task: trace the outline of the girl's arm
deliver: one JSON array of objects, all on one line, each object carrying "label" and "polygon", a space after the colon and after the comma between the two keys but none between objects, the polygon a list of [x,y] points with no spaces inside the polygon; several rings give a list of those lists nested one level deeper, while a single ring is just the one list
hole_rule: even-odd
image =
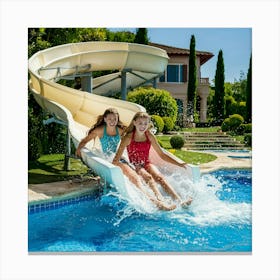
[{"label": "girl's arm", "polygon": [[95,130],[91,131],[91,133],[81,140],[81,141],[78,146],[76,150],[76,153],[75,154],[79,157],[81,157],[81,150],[90,140],[95,139],[97,135]]},{"label": "girl's arm", "polygon": [[163,160],[172,164],[176,165],[180,167],[186,167],[187,163],[183,162],[183,163],[178,162],[177,160],[165,153],[163,151],[158,142],[156,138],[152,133],[148,131],[148,136],[152,146],[157,153],[160,157]]},{"label": "girl's arm", "polygon": [[121,138],[121,142],[113,160],[112,163],[116,165],[118,164],[123,154],[124,150],[129,143],[130,141],[130,135],[128,134]]}]

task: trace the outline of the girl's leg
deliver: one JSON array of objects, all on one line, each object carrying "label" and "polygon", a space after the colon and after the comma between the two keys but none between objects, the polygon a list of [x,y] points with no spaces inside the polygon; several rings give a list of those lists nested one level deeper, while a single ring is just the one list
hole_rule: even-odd
[{"label": "girl's leg", "polygon": [[138,175],[135,170],[134,170],[128,165],[124,163],[119,162],[118,164],[115,164],[121,168],[124,174],[125,175],[126,175],[131,182],[139,188],[141,188],[142,185],[140,177]]},{"label": "girl's leg", "polygon": [[156,167],[151,164],[149,164],[146,168],[149,173],[151,174],[155,181],[159,183],[168,194],[172,196],[171,197],[179,201],[180,201],[181,205],[183,206],[187,206],[192,202],[192,198],[187,199],[186,201],[182,201],[182,200],[176,192],[172,187],[167,181],[162,174],[158,171]]},{"label": "girl's leg", "polygon": [[180,198],[179,196],[169,183],[167,181],[164,177],[156,168],[156,167],[151,164],[149,164],[146,169],[149,173],[154,179],[157,182],[162,186],[166,193],[167,193],[173,197],[175,199],[180,200]]},{"label": "girl's leg", "polygon": [[[129,180],[145,194],[159,209],[166,210],[172,210],[176,208],[176,205],[167,205],[165,204],[157,198],[158,199],[153,198],[150,194],[145,191],[142,186],[141,180],[139,176],[136,172],[136,171],[126,164],[122,163],[118,163],[117,166],[119,166],[122,170],[125,176],[126,175],[127,176]],[[144,180],[146,179],[144,178],[143,178]]]},{"label": "girl's leg", "polygon": [[155,180],[154,180],[152,175],[145,170],[144,168],[141,168],[137,170],[137,173],[142,177],[152,190],[153,191],[155,195],[158,200],[164,200],[164,199],[158,188],[157,188]]}]

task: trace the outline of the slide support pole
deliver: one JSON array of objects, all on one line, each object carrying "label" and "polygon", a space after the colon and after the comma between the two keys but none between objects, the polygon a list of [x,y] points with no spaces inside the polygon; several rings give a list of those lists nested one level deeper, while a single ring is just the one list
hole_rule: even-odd
[{"label": "slide support pole", "polygon": [[128,71],[124,70],[122,71],[121,72],[121,98],[122,100],[126,100],[127,93],[126,78],[126,72]]},{"label": "slide support pole", "polygon": [[70,169],[70,164],[71,148],[71,142],[69,128],[67,125],[66,140],[66,145],[64,161],[64,169],[65,171],[69,171]]},{"label": "slide support pole", "polygon": [[84,91],[88,91],[86,92],[92,93],[92,73],[90,72],[88,73],[86,74],[88,75],[83,75],[81,78],[81,82],[82,90]]}]

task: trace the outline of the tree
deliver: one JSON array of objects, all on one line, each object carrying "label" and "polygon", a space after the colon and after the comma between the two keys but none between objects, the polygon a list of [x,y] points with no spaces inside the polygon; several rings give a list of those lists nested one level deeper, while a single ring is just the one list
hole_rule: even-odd
[{"label": "tree", "polygon": [[149,40],[148,39],[147,32],[147,28],[138,28],[136,32],[136,37],[135,35],[134,43],[143,44],[148,45]]},{"label": "tree", "polygon": [[224,99],[225,93],[224,79],[225,81],[224,68],[223,54],[222,50],[220,50],[218,56],[216,72],[215,77],[215,94],[213,100],[213,106],[214,120],[215,120],[217,124],[221,124],[224,118],[225,103]]},{"label": "tree", "polygon": [[197,80],[196,77],[196,60],[195,41],[195,36],[193,35],[191,36],[190,47],[189,66],[188,84],[187,93],[187,101],[188,99],[187,106],[187,118],[189,119],[193,119],[193,117],[196,111],[196,98],[197,100],[196,93]]},{"label": "tree", "polygon": [[250,58],[249,67],[247,75],[246,93],[246,120],[249,124],[252,120],[252,55]]},{"label": "tree", "polygon": [[108,41],[123,42],[133,43],[135,39],[135,33],[128,31],[122,31],[112,32],[108,30],[107,33],[107,37]]}]

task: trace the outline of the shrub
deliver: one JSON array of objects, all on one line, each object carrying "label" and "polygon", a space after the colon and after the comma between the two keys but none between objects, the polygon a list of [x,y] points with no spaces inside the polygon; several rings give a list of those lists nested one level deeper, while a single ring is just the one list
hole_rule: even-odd
[{"label": "shrub", "polygon": [[164,125],[163,132],[165,133],[172,130],[174,127],[174,123],[172,119],[170,118],[172,117],[170,117],[164,116],[166,117],[162,117],[163,122],[164,120]]},{"label": "shrub", "polygon": [[221,126],[222,131],[225,132],[229,131],[230,129],[230,119],[228,118],[226,118],[223,122]]},{"label": "shrub", "polygon": [[237,109],[235,113],[239,114],[240,115],[244,118],[246,115],[246,111],[247,113],[246,108],[246,102],[242,101],[238,103]]},{"label": "shrub", "polygon": [[239,135],[243,135],[245,133],[251,133],[252,131],[252,124],[241,124],[236,130],[236,131]]},{"label": "shrub", "polygon": [[226,96],[225,99],[225,115],[228,116],[234,113],[235,113],[235,107],[237,102],[235,100],[233,96]]},{"label": "shrub", "polygon": [[223,121],[223,122],[221,126],[222,131],[231,131],[235,133],[236,133],[239,126],[244,122],[244,118],[240,115],[238,114],[234,114],[227,118]]},{"label": "shrub", "polygon": [[136,103],[141,105],[146,108],[147,112],[151,115],[168,116],[175,122],[177,118],[178,107],[175,99],[171,95],[168,91],[154,88],[150,87],[140,87],[129,92],[127,97],[128,101]]},{"label": "shrub", "polygon": [[244,144],[247,146],[252,147],[252,134],[250,133],[248,133],[244,135]]},{"label": "shrub", "polygon": [[151,115],[151,119],[156,130],[156,133],[159,133],[163,131],[164,126],[164,122],[163,120],[160,116],[156,115]]},{"label": "shrub", "polygon": [[29,140],[28,138],[29,143],[28,152],[28,160],[30,161],[34,161],[38,159],[41,155],[42,154],[42,150],[41,141],[34,135],[29,135]]},{"label": "shrub", "polygon": [[170,138],[170,143],[173,149],[181,149],[184,145],[185,141],[183,137],[179,135],[175,135]]},{"label": "shrub", "polygon": [[228,116],[235,114],[238,114],[244,117],[246,116],[246,102],[242,101],[238,102],[235,100],[233,96],[226,96],[225,99],[225,115]]}]

